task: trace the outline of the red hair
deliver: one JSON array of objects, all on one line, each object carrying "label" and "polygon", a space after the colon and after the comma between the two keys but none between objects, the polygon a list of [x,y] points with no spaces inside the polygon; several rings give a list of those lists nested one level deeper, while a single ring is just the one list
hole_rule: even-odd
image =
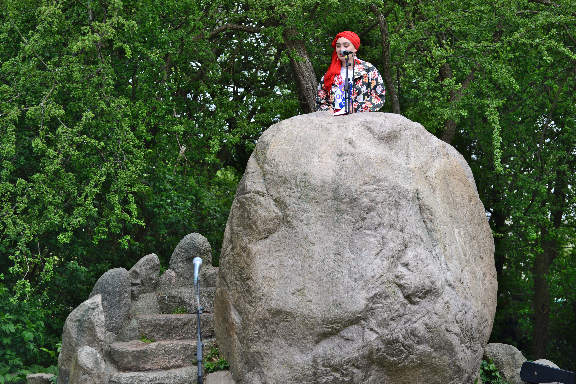
[{"label": "red hair", "polygon": [[329,91],[333,82],[335,76],[340,73],[341,67],[341,62],[338,58],[335,46],[338,39],[343,37],[349,40],[354,46],[357,50],[360,46],[360,40],[359,36],[355,33],[350,31],[343,31],[336,35],[332,42],[332,46],[334,49],[330,66],[324,76],[324,89]]}]

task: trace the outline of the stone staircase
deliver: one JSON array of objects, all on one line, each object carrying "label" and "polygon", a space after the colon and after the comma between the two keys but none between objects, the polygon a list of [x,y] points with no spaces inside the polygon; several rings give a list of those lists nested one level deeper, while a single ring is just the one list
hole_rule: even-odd
[{"label": "stone staircase", "polygon": [[171,256],[169,268],[161,276],[159,258],[153,253],[139,260],[129,271],[119,268],[108,271],[98,280],[89,298],[71,313],[64,328],[62,351],[59,360],[59,384],[191,384],[197,381],[197,317],[196,299],[193,282],[193,258],[197,256],[203,259],[200,277],[200,304],[203,310],[200,317],[205,356],[215,344],[214,321],[214,299],[218,269],[212,266],[210,246],[205,238],[198,234],[191,234],[182,239]]},{"label": "stone staircase", "polygon": [[[174,252],[170,264],[171,268],[160,277],[156,290],[147,296],[149,290],[141,288],[142,283],[133,285],[132,294],[138,303],[143,295],[146,305],[138,305],[132,308],[132,319],[127,328],[120,334],[124,337],[110,345],[108,356],[116,371],[110,378],[109,384],[188,384],[196,382],[197,374],[197,329],[196,298],[192,280],[192,273],[189,262],[194,258],[183,239]],[[204,354],[215,344],[213,313],[214,296],[216,288],[217,269],[204,261],[200,276],[200,303],[203,312],[200,316]]]},{"label": "stone staircase", "polygon": [[[197,321],[196,314],[150,314],[137,316],[138,329],[141,336],[139,340],[122,341],[111,344],[109,354],[117,372],[111,376],[110,384],[131,384],[135,383],[150,384],[189,384],[195,382],[197,376],[196,359],[197,342],[196,337]],[[205,352],[214,344],[213,314],[204,312],[201,316],[202,336]]]}]

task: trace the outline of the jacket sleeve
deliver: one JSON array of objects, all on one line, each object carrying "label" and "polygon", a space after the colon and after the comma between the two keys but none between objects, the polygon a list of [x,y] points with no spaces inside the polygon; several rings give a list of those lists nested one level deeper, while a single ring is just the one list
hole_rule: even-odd
[{"label": "jacket sleeve", "polygon": [[385,99],[385,89],[383,79],[376,68],[372,67],[366,74],[362,84],[364,96],[362,101],[355,103],[355,111],[360,112],[374,112],[379,110],[384,105]]},{"label": "jacket sleeve", "polygon": [[325,91],[323,87],[324,81],[324,77],[322,77],[318,85],[318,87],[316,99],[316,110],[319,111],[329,111],[330,109],[330,103],[329,101],[330,97],[329,92]]}]

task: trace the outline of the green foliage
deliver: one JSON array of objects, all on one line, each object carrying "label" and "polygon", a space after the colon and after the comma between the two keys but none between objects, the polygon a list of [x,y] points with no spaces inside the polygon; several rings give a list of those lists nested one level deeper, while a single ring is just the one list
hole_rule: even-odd
[{"label": "green foliage", "polygon": [[188,314],[189,312],[189,310],[187,308],[182,306],[183,307],[177,307],[173,309],[171,313],[174,314]]},{"label": "green foliage", "polygon": [[140,337],[140,341],[142,341],[144,343],[151,343],[155,342],[155,340],[147,337],[148,336],[143,335]]},{"label": "green foliage", "polygon": [[554,320],[551,331],[552,335],[549,352],[551,356],[554,356],[554,362],[559,361],[560,367],[565,368],[571,367],[559,356],[565,355],[571,357],[576,356],[576,334],[573,327],[576,323],[576,313],[574,305],[576,302],[576,269],[572,267],[576,264],[576,253],[574,245],[570,244],[563,250],[555,261],[552,267],[552,272],[550,276],[550,285],[552,292],[553,301],[551,310],[554,315]]},{"label": "green foliage", "polygon": [[341,30],[356,30],[362,39],[359,56],[383,70],[382,35],[368,5],[375,4],[386,17],[390,36],[391,71],[403,114],[442,138],[451,122],[456,128],[453,144],[465,157],[472,168],[495,238],[500,295],[492,339],[516,345],[528,354],[534,331],[535,262],[553,247],[547,278],[550,289],[550,330],[547,356],[566,369],[574,369],[576,311],[575,244],[576,219],[575,174],[576,121],[574,32],[576,25],[572,1],[469,0],[424,2],[338,1],[299,0],[289,3],[277,0],[136,2],[95,0],[87,3],[3,0],[0,4],[0,277],[10,294],[3,293],[1,314],[16,316],[5,321],[18,329],[19,342],[12,332],[0,352],[0,363],[14,372],[39,360],[46,365],[55,365],[54,346],[67,314],[88,296],[96,279],[110,267],[130,267],[143,255],[155,251],[165,266],[175,246],[184,235],[196,231],[206,236],[213,247],[213,263],[217,265],[225,225],[239,179],[259,136],[269,125],[299,113],[299,96],[285,39],[301,39],[319,80],[329,64],[332,37]]},{"label": "green foliage", "polygon": [[45,309],[46,303],[40,300],[16,301],[9,289],[0,282],[0,382],[19,382],[25,378],[26,374],[44,372],[54,373],[55,365],[60,346],[57,338],[47,335],[45,323],[51,316],[50,310]]},{"label": "green foliage", "polygon": [[229,369],[229,364],[220,354],[220,352],[217,346],[212,346],[209,352],[205,355],[203,363],[206,373],[209,373],[217,371]]},{"label": "green foliage", "polygon": [[487,384],[508,384],[508,382],[503,379],[495,364],[491,361],[482,360],[480,373],[480,377],[482,381],[482,383]]}]

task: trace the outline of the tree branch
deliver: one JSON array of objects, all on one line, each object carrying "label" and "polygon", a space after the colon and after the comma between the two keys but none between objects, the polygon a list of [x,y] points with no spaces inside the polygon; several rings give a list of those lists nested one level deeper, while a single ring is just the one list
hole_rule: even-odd
[{"label": "tree branch", "polygon": [[[561,8],[561,5],[553,2],[549,0],[527,0],[530,2],[543,5],[550,6],[557,8]],[[576,16],[576,12],[571,12],[572,17],[573,16]]]},{"label": "tree branch", "polygon": [[380,22],[376,21],[360,32],[359,36],[363,36],[365,35],[380,24],[378,23]]},{"label": "tree branch", "polygon": [[529,2],[541,4],[549,6],[559,7],[559,5],[552,2],[553,1],[547,0],[528,0]]},{"label": "tree branch", "polygon": [[[242,31],[252,33],[257,33],[261,31],[260,28],[238,24],[231,23],[227,23],[218,27],[209,33],[207,39],[211,40],[215,38],[220,34],[229,31]],[[205,37],[204,34],[199,34],[194,37],[193,40],[196,41],[203,39]]]},{"label": "tree branch", "polygon": [[370,7],[371,11],[376,15],[382,38],[383,57],[384,65],[383,71],[385,86],[391,97],[393,113],[401,114],[398,95],[392,79],[392,75],[390,55],[390,40],[388,30],[388,25],[385,17],[380,10],[375,4],[371,4]]},{"label": "tree branch", "polygon": [[316,75],[308,54],[304,41],[299,38],[296,30],[289,28],[285,28],[283,34],[284,40],[284,44],[289,56],[292,70],[295,76],[299,99],[301,109],[306,113],[314,112],[316,109],[316,96],[317,84]]}]

